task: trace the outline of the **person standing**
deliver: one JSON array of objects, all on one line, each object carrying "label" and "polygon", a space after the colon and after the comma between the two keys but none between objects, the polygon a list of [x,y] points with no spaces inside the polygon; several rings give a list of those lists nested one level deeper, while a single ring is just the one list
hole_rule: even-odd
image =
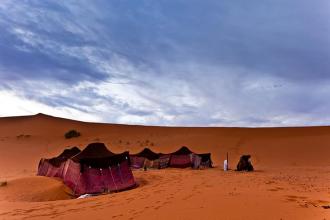
[{"label": "person standing", "polygon": [[226,159],[225,158],[223,167],[224,171],[227,171],[228,169],[228,160]]}]

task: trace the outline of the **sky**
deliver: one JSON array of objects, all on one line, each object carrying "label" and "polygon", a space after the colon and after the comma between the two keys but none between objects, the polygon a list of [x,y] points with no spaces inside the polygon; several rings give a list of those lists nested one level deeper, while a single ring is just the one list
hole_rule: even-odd
[{"label": "sky", "polygon": [[48,0],[0,0],[0,116],[27,115],[39,113],[86,121],[149,125],[184,126],[238,126],[249,127],[330,125],[330,0],[262,0],[224,0],[220,1],[198,0],[68,0],[64,1]]}]

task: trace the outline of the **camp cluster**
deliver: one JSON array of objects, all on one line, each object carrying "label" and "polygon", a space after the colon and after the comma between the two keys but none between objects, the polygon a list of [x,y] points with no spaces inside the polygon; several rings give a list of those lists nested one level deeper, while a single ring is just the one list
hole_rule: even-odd
[{"label": "camp cluster", "polygon": [[[42,176],[61,178],[66,185],[72,189],[74,196],[79,196],[87,194],[95,194],[117,192],[133,188],[137,186],[131,169],[163,169],[168,167],[179,168],[186,168],[190,167],[194,169],[208,168],[212,167],[211,153],[207,153],[199,154],[195,153],[185,146],[174,152],[170,153],[156,153],[147,147],[137,154],[131,154],[127,151],[118,154],[112,152],[106,147],[104,143],[91,143],[82,151],[76,147],[65,149],[59,156],[48,159],[42,158],[39,163],[37,175]],[[240,160],[237,166],[237,170],[254,170],[249,159],[250,155],[243,155]]]}]

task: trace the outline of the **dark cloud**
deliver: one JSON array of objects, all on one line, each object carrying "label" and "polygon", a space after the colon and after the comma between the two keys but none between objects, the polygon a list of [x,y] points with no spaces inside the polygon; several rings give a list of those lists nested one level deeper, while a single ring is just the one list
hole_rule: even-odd
[{"label": "dark cloud", "polygon": [[312,120],[311,124],[327,123],[328,118],[321,116],[328,114],[328,104],[330,73],[330,22],[328,13],[329,3],[321,0],[266,1],[166,1],[121,1],[114,3],[103,0],[91,2],[86,0],[58,2],[29,0],[18,3],[7,1],[0,3],[0,87],[2,91],[10,91],[25,99],[32,100],[58,109],[65,108],[72,109],[88,114],[98,114],[105,121],[129,123],[204,125],[288,125],[296,123],[305,124]]}]

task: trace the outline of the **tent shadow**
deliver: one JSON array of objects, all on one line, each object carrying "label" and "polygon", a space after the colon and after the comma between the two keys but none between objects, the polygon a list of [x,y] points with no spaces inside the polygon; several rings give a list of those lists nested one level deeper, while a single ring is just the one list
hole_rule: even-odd
[{"label": "tent shadow", "polygon": [[136,177],[135,179],[136,183],[136,187],[142,187],[146,185],[148,185],[149,182],[145,179],[141,177]]}]

